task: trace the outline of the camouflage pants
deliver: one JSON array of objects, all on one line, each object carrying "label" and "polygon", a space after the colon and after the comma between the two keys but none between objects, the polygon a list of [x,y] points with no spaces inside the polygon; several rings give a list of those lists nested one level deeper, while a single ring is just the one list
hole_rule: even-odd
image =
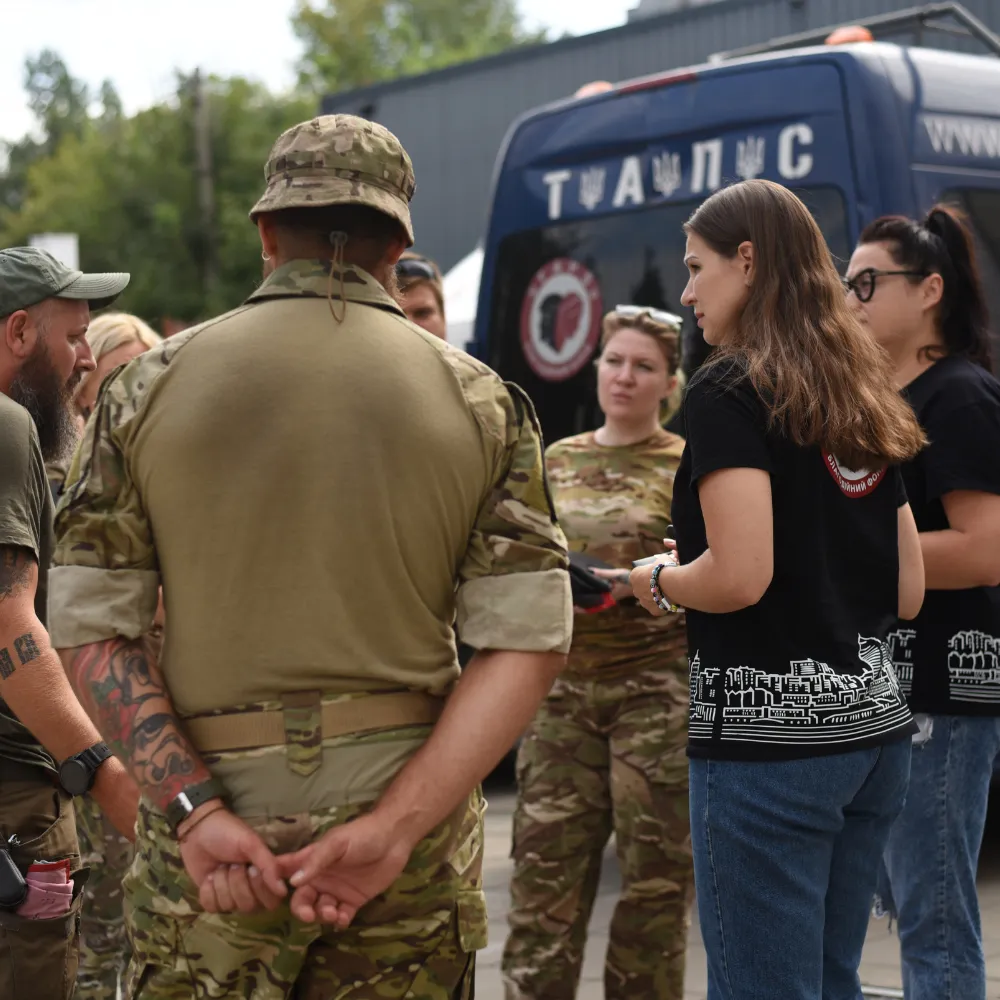
[{"label": "camouflage pants", "polygon": [[605,970],[605,995],[608,1000],[681,1000],[693,875],[688,808],[688,766],[685,754],[688,705],[687,682],[679,671],[651,670],[624,676],[565,675],[558,680],[527,733],[518,756],[518,801],[514,819],[512,905],[502,967],[507,1000],[573,1000],[579,980],[588,923],[599,882],[603,851],[613,830],[624,886],[612,918]]},{"label": "camouflage pants", "polygon": [[106,819],[92,797],[86,795],[76,800],[76,821],[82,864],[91,867],[90,877],[85,888],[81,922],[81,941],[75,1000],[116,1000],[120,981],[127,965],[130,953],[123,914],[122,880],[132,860],[133,852],[131,843]]},{"label": "camouflage pants", "polygon": [[[268,1000],[471,1000],[474,987],[475,951],[486,945],[486,915],[482,881],[484,803],[478,793],[418,846],[403,874],[390,889],[363,907],[348,931],[336,931],[293,919],[286,904],[273,913],[213,915],[198,906],[196,888],[184,870],[175,841],[161,815],[141,804],[135,861],[125,880],[126,915],[133,951],[125,992],[126,1000],[190,1000],[194,997]],[[360,814],[365,807],[355,806],[252,823],[276,854],[300,849],[323,832]]]}]

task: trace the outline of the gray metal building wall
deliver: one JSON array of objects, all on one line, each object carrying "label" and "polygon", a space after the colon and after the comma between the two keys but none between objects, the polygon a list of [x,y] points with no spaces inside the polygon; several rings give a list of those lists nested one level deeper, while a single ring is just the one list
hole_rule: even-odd
[{"label": "gray metal building wall", "polygon": [[[899,10],[909,5],[906,0],[722,0],[662,15],[636,19],[619,28],[558,41],[419,76],[329,96],[323,102],[324,113],[353,113],[377,120],[397,134],[413,159],[418,187],[412,207],[419,250],[437,259],[446,270],[473,248],[483,233],[495,160],[506,130],[519,115],[540,105],[572,95],[584,83],[602,79],[614,82],[704,61],[709,55],[785,35]],[[965,7],[995,30],[1000,30],[1000,0],[965,0]],[[929,45],[969,48],[965,40],[935,33]]]},{"label": "gray metal building wall", "polygon": [[688,7],[692,7],[710,3],[719,2],[719,0],[640,0],[637,6],[628,12],[628,17],[630,21]]}]

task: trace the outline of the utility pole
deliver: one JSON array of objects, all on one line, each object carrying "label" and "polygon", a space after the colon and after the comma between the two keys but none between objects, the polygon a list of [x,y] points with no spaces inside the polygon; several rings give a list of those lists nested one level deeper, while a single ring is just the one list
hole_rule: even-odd
[{"label": "utility pole", "polygon": [[193,77],[194,129],[199,210],[200,209],[204,251],[203,266],[203,284],[206,299],[211,302],[218,281],[216,224],[210,107],[202,72],[197,68]]}]

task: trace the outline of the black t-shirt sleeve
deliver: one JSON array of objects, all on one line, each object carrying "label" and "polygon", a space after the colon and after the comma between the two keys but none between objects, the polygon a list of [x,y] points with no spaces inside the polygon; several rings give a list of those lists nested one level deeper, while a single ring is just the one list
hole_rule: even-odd
[{"label": "black t-shirt sleeve", "polygon": [[952,491],[966,490],[1000,494],[1000,403],[993,400],[980,400],[939,412],[931,412],[924,417],[924,425],[929,441],[921,457],[927,501],[937,500]]},{"label": "black t-shirt sleeve", "polygon": [[694,380],[688,389],[684,407],[686,439],[691,458],[691,479],[693,483],[713,472],[728,468],[754,468],[772,472],[772,459],[767,445],[766,426],[767,416],[760,398],[747,378],[734,373],[732,366],[719,364]]},{"label": "black t-shirt sleeve", "polygon": [[905,483],[902,473],[902,468],[898,465],[894,465],[890,467],[890,473],[895,481],[896,503],[898,508],[908,504],[908,497],[906,492]]},{"label": "black t-shirt sleeve", "polygon": [[12,412],[6,409],[0,417],[0,540],[0,546],[18,546],[30,549],[38,560],[41,547],[42,518],[45,508],[45,492],[49,490],[34,423],[25,411]]}]

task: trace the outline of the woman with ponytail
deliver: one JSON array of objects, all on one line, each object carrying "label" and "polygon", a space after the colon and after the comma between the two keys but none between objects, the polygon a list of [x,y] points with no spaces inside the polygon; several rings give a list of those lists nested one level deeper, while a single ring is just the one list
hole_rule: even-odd
[{"label": "woman with ponytail", "polygon": [[913,739],[911,791],[886,848],[881,904],[898,916],[905,1000],[986,1000],[985,966],[975,879],[994,761],[1000,751],[1000,385],[990,372],[988,317],[970,233],[958,211],[937,205],[922,223],[899,217],[880,218],[864,230],[847,272],[848,302],[893,362],[896,382],[928,435],[929,445],[903,467],[904,481],[919,531],[926,575],[926,601],[917,619],[900,624],[889,638],[900,679],[921,730]]}]

